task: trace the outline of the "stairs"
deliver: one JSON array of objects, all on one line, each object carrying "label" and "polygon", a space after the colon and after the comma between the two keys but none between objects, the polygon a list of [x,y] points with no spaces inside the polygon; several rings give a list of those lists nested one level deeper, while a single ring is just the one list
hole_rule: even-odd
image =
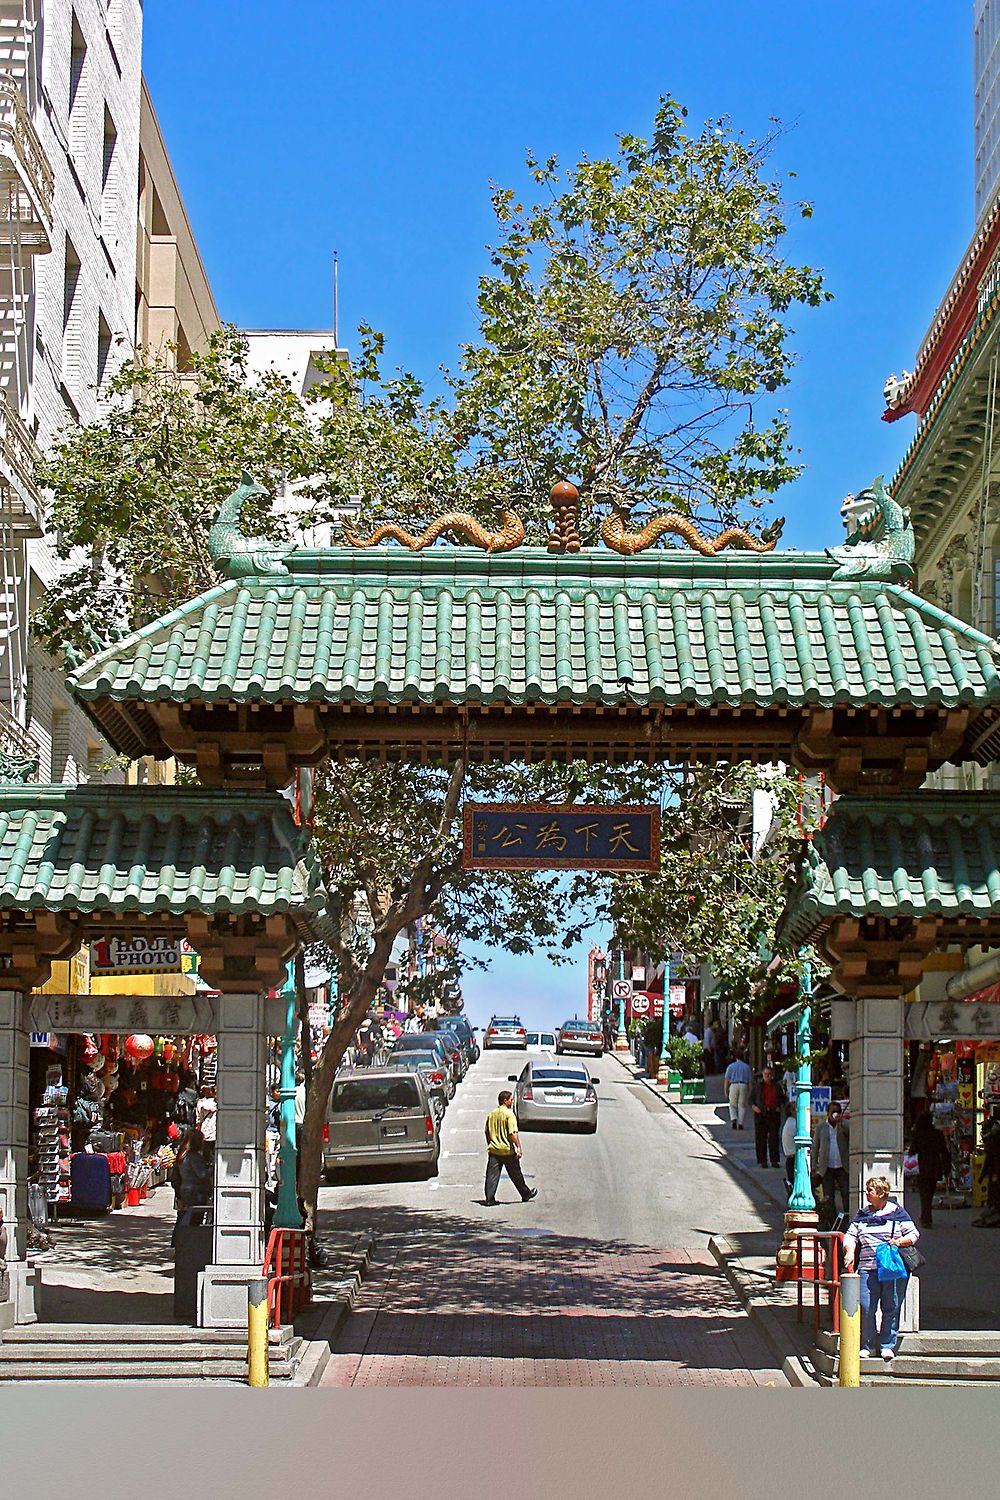
[{"label": "stairs", "polygon": [[[900,1336],[895,1360],[889,1367],[878,1357],[861,1360],[862,1385],[958,1386],[984,1389],[991,1384],[1000,1385],[1000,1332],[924,1331]],[[813,1362],[822,1384],[831,1385],[837,1382],[837,1337],[829,1331],[820,1331]]]},{"label": "stairs", "polygon": [[[193,1329],[181,1326],[137,1325],[98,1326],[38,1323],[9,1329],[0,1336],[0,1384],[55,1381],[144,1382],[173,1385],[214,1381],[227,1384],[246,1384],[246,1335],[240,1330]],[[272,1383],[291,1384],[302,1353],[303,1341],[288,1328],[269,1332],[269,1378]]]}]

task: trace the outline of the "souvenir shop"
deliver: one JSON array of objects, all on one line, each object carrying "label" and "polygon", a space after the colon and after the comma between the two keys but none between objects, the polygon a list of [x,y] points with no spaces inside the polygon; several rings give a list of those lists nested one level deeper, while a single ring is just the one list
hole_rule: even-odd
[{"label": "souvenir shop", "polygon": [[214,1036],[154,1036],[137,1032],[125,1035],[36,1033],[31,1036],[29,1090],[30,1121],[29,1176],[35,1224],[76,1213],[135,1207],[157,1187],[167,1183],[177,1147],[193,1120],[193,1101],[201,1084],[214,1081],[216,1044]]},{"label": "souvenir shop", "polygon": [[[909,1126],[924,1109],[930,1110],[947,1143],[951,1164],[950,1177],[942,1196],[942,1207],[985,1207],[986,1189],[982,1171],[986,1143],[992,1131],[1000,1128],[1000,1040],[955,1039],[910,1044],[908,1059]],[[908,1158],[904,1167],[909,1176],[916,1173],[916,1160]]]}]

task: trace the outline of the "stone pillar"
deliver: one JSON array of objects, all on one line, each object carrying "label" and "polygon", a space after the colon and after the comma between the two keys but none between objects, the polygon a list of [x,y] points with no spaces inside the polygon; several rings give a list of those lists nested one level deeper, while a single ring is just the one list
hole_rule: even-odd
[{"label": "stone pillar", "polygon": [[35,1299],[36,1279],[34,1269],[27,1259],[27,1165],[29,1122],[29,1037],[26,1027],[26,1001],[22,991],[0,990],[0,1204],[7,1236],[6,1260],[9,1277],[9,1300],[0,1302],[0,1330],[15,1323],[30,1323],[36,1320]]},{"label": "stone pillar", "polygon": [[[856,1033],[850,1047],[850,1163],[852,1212],[864,1203],[864,1182],[871,1176],[884,1176],[889,1179],[891,1196],[903,1203],[904,1107],[904,1000],[897,998],[860,998],[856,1003]],[[919,1278],[911,1276],[901,1318],[901,1331],[915,1331],[919,1326]]]},{"label": "stone pillar", "polygon": [[215,1185],[214,1200],[213,1262],[200,1276],[199,1327],[246,1327],[248,1284],[261,1276],[265,1248],[263,1238],[263,1152],[265,1093],[265,997],[257,994],[222,994],[219,999]]}]

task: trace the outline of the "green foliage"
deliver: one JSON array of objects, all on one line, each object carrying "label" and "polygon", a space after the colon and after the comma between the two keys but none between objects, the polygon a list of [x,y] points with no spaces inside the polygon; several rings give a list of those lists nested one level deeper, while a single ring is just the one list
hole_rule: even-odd
[{"label": "green foliage", "polygon": [[691,1079],[703,1077],[704,1072],[704,1053],[700,1044],[693,1043],[680,1036],[673,1036],[668,1041],[668,1062],[671,1070],[679,1073],[682,1079]]},{"label": "green foliage", "polygon": [[[64,430],[36,477],[51,493],[58,556],[70,563],[33,614],[32,630],[49,651],[86,655],[218,582],[207,548],[208,531],[220,502],[236,488],[245,469],[270,490],[315,469],[315,455],[308,411],[284,379],[272,371],[252,381],[247,379],[245,339],[229,326],[212,335],[205,353],[193,353],[181,377],[171,366],[167,355],[140,351],[107,382],[105,412],[97,422]],[[283,527],[266,502],[247,507],[245,525],[263,535],[281,536]]]},{"label": "green foliage", "polygon": [[[410,373],[383,374],[383,336],[362,327],[360,355],[352,370],[338,365],[314,395],[328,407],[321,426],[322,472],[315,494],[328,506],[357,496],[364,520],[426,521],[433,512],[459,507],[487,519],[512,497],[538,541],[548,490],[557,479],[572,478],[582,489],[586,531],[594,532],[594,505],[676,509],[722,525],[743,519],[796,474],[786,416],[768,399],[787,383],[792,365],[788,319],[795,305],[816,305],[826,298],[818,271],[784,262],[780,250],[791,214],[809,215],[808,204],[787,205],[765,169],[775,136],[749,141],[721,120],[687,133],[681,106],[661,99],[649,140],[621,135],[613,157],[581,161],[564,173],[555,159],[527,158],[537,200],[528,204],[504,187],[491,195],[498,229],[489,273],[479,280],[479,337],[464,347],[457,371],[444,377],[444,396],[429,396],[425,384]],[[763,425],[754,422],[754,403],[772,412]]]}]

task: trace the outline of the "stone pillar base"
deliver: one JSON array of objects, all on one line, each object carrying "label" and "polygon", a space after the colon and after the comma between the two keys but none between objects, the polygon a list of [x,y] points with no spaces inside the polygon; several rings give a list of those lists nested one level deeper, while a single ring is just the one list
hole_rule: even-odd
[{"label": "stone pillar base", "polygon": [[668,1084],[669,1062],[666,1058],[660,1058],[656,1076],[656,1084],[665,1086]]},{"label": "stone pillar base", "polygon": [[248,1320],[248,1285],[261,1279],[261,1263],[244,1265],[220,1264],[208,1266],[199,1276],[198,1311],[198,1326],[205,1328],[233,1328],[246,1329]]},{"label": "stone pillar base", "polygon": [[[788,1210],[785,1215],[784,1236],[776,1255],[775,1278],[778,1282],[797,1279],[797,1255],[796,1242],[803,1233],[814,1231],[818,1225],[818,1216],[815,1211]],[[807,1254],[804,1246],[802,1273],[802,1280],[814,1280],[811,1247]],[[817,1272],[821,1279],[825,1274],[825,1255],[821,1246],[817,1256]]]},{"label": "stone pillar base", "polygon": [[34,1324],[37,1320],[37,1307],[41,1285],[39,1274],[33,1261],[7,1260],[9,1282],[9,1300],[0,1303],[0,1331],[16,1325]]},{"label": "stone pillar base", "polygon": [[631,1050],[626,1033],[620,1031],[617,1033],[614,1044],[614,1052],[628,1052]]}]

